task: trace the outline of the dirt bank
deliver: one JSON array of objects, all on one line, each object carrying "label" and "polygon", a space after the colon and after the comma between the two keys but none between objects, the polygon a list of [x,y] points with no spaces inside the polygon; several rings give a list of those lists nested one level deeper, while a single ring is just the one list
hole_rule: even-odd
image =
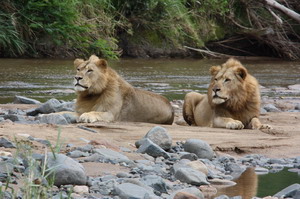
[{"label": "dirt bank", "polygon": [[[237,156],[243,156],[247,154],[262,154],[271,157],[291,157],[300,156],[300,112],[281,112],[279,113],[267,113],[261,116],[262,123],[267,123],[273,126],[274,130],[268,132],[264,132],[257,130],[232,130],[213,128],[208,128],[174,125],[163,125],[171,135],[173,139],[173,143],[180,141],[184,141],[191,138],[201,139],[207,141],[217,153],[225,153]],[[135,151],[134,143],[146,134],[156,124],[138,123],[127,123],[123,122],[105,123],[83,124],[78,124],[58,126],[49,124],[21,124],[3,121],[0,125],[0,135],[8,138],[11,140],[24,138],[23,134],[27,134],[37,138],[46,139],[55,144],[58,133],[58,129],[61,129],[61,140],[66,144],[72,144],[76,146],[84,145],[89,141],[93,140],[100,144],[110,148],[114,148],[118,151],[118,146],[126,147]],[[9,109],[17,107],[23,109],[31,108],[30,106],[6,104],[7,105],[0,105],[1,110]],[[44,151],[43,145],[33,141],[33,145],[40,151]],[[77,126],[85,126],[96,131],[96,133],[81,129]],[[14,149],[0,148],[1,151],[7,151],[12,152]],[[178,114],[176,119],[181,118]]]}]

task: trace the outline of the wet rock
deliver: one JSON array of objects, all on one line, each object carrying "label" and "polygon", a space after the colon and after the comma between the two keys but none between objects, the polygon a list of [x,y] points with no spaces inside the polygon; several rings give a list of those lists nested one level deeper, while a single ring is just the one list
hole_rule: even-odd
[{"label": "wet rock", "polygon": [[275,194],[274,197],[283,198],[294,198],[294,195],[298,192],[296,191],[300,191],[300,184],[293,184],[289,186]]},{"label": "wet rock", "polygon": [[98,149],[93,149],[93,153],[97,153],[98,154],[103,158],[114,164],[124,162],[128,164],[132,162],[128,157],[118,152],[114,151],[110,149],[102,148]]},{"label": "wet rock", "polygon": [[[192,188],[186,188],[178,190],[171,194],[169,198],[168,196],[168,199],[174,199],[177,194],[177,197],[179,198],[183,197],[183,199],[191,199],[188,197],[189,198],[184,198],[184,196],[189,196],[195,199],[197,198],[204,199],[204,197],[201,191],[198,189],[194,187],[190,187]],[[179,193],[185,193],[183,194],[178,194]]]},{"label": "wet rock", "polygon": [[62,115],[58,114],[50,113],[52,114],[45,114],[41,115],[37,118],[41,123],[54,124],[60,125],[64,125],[68,124],[68,122]]},{"label": "wet rock", "polygon": [[1,137],[0,140],[0,147],[9,148],[16,148],[15,144],[9,140],[3,137]]},{"label": "wet rock", "polygon": [[281,112],[281,110],[280,110],[272,104],[267,104],[262,107],[268,112]]},{"label": "wet rock", "polygon": [[[169,134],[166,129],[160,126],[155,126],[149,131],[147,133],[144,138],[148,138],[149,139],[154,143],[161,147],[161,148],[165,150],[169,150],[171,147],[172,143],[172,139],[170,135]],[[139,148],[141,144],[142,146],[143,140],[140,140],[135,143],[137,148]]]},{"label": "wet rock", "polygon": [[87,178],[83,166],[79,163],[65,155],[61,154],[55,154],[55,156],[54,157],[52,153],[48,153],[47,156],[47,160],[46,165],[47,163],[47,168],[51,170],[54,170],[54,185],[58,186],[70,184],[79,185],[85,185],[86,183]]},{"label": "wet rock", "polygon": [[115,187],[115,191],[118,196],[122,199],[124,199],[137,198],[135,199],[142,198],[140,199],[148,197],[149,198],[156,198],[153,193],[152,193],[148,190],[142,187],[135,184],[129,183],[122,183],[124,184],[116,185]]},{"label": "wet rock", "polygon": [[183,146],[184,150],[187,152],[193,153],[197,155],[199,159],[200,158],[207,159],[211,160],[213,158],[214,154],[213,150],[212,149],[209,144],[204,141],[196,139],[188,139]]},{"label": "wet rock", "polygon": [[156,158],[161,156],[167,159],[168,158],[170,158],[170,156],[167,152],[147,138],[142,144],[137,151],[139,153],[145,153],[151,156]]},{"label": "wet rock", "polygon": [[175,178],[181,181],[189,184],[198,186],[203,185],[207,185],[209,184],[206,179],[206,175],[203,173],[192,168],[187,168],[181,167],[183,168],[179,168],[175,173]]},{"label": "wet rock", "polygon": [[22,96],[15,96],[14,99],[13,103],[16,104],[41,104],[41,102],[37,100],[30,98],[29,98]]}]

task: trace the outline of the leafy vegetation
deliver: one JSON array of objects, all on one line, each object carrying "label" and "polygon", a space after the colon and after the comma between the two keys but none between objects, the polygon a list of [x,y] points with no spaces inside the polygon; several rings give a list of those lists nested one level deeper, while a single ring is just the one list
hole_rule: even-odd
[{"label": "leafy vegetation", "polygon": [[[86,57],[93,54],[112,59],[117,59],[128,46],[147,46],[165,49],[181,49],[185,46],[196,48],[204,47],[209,42],[227,38],[234,34],[244,34],[244,27],[256,29],[268,28],[258,25],[265,21],[262,26],[266,26],[272,22],[276,13],[271,13],[270,8],[264,6],[263,0],[258,2],[241,0],[127,0],[11,0],[2,0],[0,10],[0,57],[17,57],[21,56],[34,57],[76,57],[80,56]],[[298,38],[298,34],[292,33],[300,27],[291,23],[286,23],[291,29],[285,29],[287,35],[292,34],[292,38]],[[294,9],[298,9],[294,0],[287,0]],[[290,37],[281,37],[288,42]],[[254,39],[264,42],[264,38]],[[275,30],[282,27],[270,27]]]},{"label": "leafy vegetation", "polygon": [[27,56],[32,57],[55,56],[59,55],[70,56],[89,55],[93,53],[109,58],[117,58],[120,54],[121,50],[118,45],[119,35],[124,34],[129,37],[136,38],[145,39],[143,33],[149,32],[146,41],[159,43],[162,41],[166,41],[170,47],[174,47],[179,48],[184,45],[190,45],[196,47],[203,46],[205,41],[224,36],[215,34],[217,24],[214,18],[227,12],[227,0],[215,0],[211,1],[197,0],[83,0],[3,0],[0,10],[0,56],[7,57]]}]

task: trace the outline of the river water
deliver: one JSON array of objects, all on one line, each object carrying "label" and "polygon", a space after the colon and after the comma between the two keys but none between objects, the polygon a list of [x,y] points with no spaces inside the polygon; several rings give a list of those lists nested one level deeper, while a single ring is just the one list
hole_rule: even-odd
[{"label": "river water", "polygon": [[[209,72],[209,68],[213,65],[224,63],[225,60],[210,60],[204,59],[200,60],[194,59],[157,59],[153,60],[133,59],[122,59],[118,61],[110,61],[109,65],[134,86],[162,94],[170,100],[177,99],[182,99],[187,92],[194,91],[205,93],[210,79]],[[0,59],[0,103],[8,103],[12,102],[15,95],[20,95],[35,98],[43,102],[53,97],[65,100],[70,100],[75,98],[72,82],[75,72],[73,66],[73,60],[25,59]],[[300,62],[249,60],[243,60],[242,63],[247,67],[248,71],[258,79],[262,86],[268,88],[266,92],[262,95],[276,95],[276,92],[271,88],[280,87],[284,87],[300,83]]]}]

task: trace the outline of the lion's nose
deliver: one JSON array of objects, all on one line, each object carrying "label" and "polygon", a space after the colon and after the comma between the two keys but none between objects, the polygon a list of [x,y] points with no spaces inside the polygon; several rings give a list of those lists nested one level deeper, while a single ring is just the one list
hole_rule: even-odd
[{"label": "lion's nose", "polygon": [[213,89],[212,90],[216,93],[221,90],[219,87],[213,87]]},{"label": "lion's nose", "polygon": [[75,75],[75,79],[78,81],[82,79],[82,77],[76,76]]}]

